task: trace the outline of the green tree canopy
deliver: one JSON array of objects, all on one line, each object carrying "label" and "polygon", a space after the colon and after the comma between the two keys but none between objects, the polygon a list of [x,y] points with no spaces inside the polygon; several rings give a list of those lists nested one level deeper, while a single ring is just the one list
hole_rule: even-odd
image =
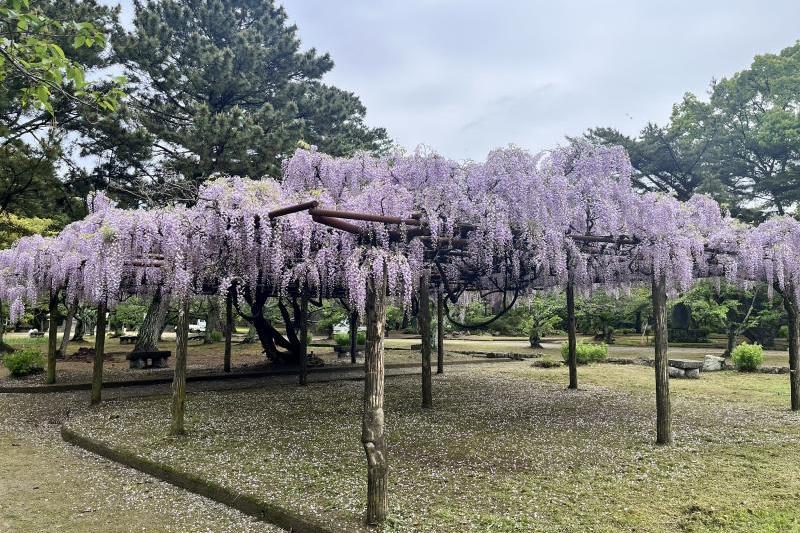
[{"label": "green tree canopy", "polygon": [[324,84],[321,77],[334,66],[330,57],[313,49],[302,51],[296,26],[289,24],[284,9],[270,0],[151,0],[136,2],[132,32],[118,34],[114,41],[115,52],[136,86],[131,105],[124,110],[123,126],[108,126],[97,136],[101,142],[85,149],[105,156],[101,169],[111,178],[123,176],[123,183],[111,184],[138,197],[135,201],[158,202],[177,199],[191,201],[200,182],[217,173],[252,177],[277,176],[282,159],[293,151],[301,140],[333,155],[345,155],[359,149],[378,150],[386,143],[386,131],[365,126],[365,108],[354,94]]}]

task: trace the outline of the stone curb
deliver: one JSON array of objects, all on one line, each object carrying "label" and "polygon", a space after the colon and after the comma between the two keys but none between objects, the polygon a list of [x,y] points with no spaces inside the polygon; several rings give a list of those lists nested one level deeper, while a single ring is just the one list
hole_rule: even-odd
[{"label": "stone curb", "polygon": [[[227,373],[187,376],[187,382],[221,381],[254,378],[296,375],[300,372],[298,368],[278,369],[249,372]],[[79,383],[62,383],[39,385],[28,385],[0,387],[0,394],[23,393],[51,393],[84,390],[91,390],[91,383],[87,382]],[[172,375],[168,377],[163,377],[121,381],[111,381],[103,383],[103,389],[109,389],[125,387],[138,387],[173,383]],[[362,365],[338,365],[307,369],[309,374],[322,374],[340,372],[344,373],[356,370],[363,369]],[[513,358],[475,358],[474,360],[452,361],[447,361],[445,367],[467,364],[478,364],[513,361]],[[395,363],[385,365],[386,369],[418,368],[421,363]]]},{"label": "stone curb", "polygon": [[349,530],[324,526],[310,518],[277,505],[259,500],[252,496],[239,493],[196,475],[176,470],[123,450],[116,449],[78,433],[62,424],[61,431],[62,439],[66,442],[115,462],[152,476],[165,482],[215,501],[262,521],[272,523],[289,531],[303,533],[344,533]]}]

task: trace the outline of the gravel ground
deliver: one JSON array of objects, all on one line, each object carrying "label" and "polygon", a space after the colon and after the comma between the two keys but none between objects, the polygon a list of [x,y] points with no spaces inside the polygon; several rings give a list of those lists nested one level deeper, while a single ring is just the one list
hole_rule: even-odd
[{"label": "gravel ground", "polygon": [[[788,411],[788,381],[785,376],[749,375],[725,372],[704,375],[700,380],[672,380],[675,446],[655,447],[652,368],[633,366],[601,365],[580,368],[581,391],[565,391],[566,369],[535,369],[527,362],[456,366],[434,379],[435,410],[425,412],[419,408],[419,376],[390,377],[386,384],[387,441],[390,464],[390,517],[385,531],[800,531],[800,482],[795,461],[800,451],[800,417]],[[190,395],[187,410],[189,434],[182,438],[167,438],[168,402],[166,398],[109,402],[69,420],[70,427],[114,446],[136,452],[169,466],[200,474],[239,491],[284,505],[331,523],[346,523],[357,529],[364,509],[364,456],[359,442],[362,383],[350,381],[311,384],[303,389],[288,381],[274,380],[265,388],[236,391],[209,391]]]},{"label": "gravel ground", "polygon": [[15,532],[65,531],[70,532],[125,532],[140,531],[163,532],[276,532],[281,530],[209,500],[158,481],[148,476],[95,456],[63,442],[59,433],[61,421],[88,410],[86,393],[61,393],[42,395],[0,394],[0,531]]}]

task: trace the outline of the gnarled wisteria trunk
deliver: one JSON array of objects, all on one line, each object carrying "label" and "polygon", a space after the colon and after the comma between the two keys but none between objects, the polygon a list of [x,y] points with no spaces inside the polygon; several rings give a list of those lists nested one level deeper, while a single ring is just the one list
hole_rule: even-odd
[{"label": "gnarled wisteria trunk", "polygon": [[419,304],[418,320],[421,337],[421,364],[422,408],[432,408],[432,402],[431,350],[432,351],[431,341],[432,339],[429,283],[427,274],[423,274],[420,279],[420,284],[418,296]]},{"label": "gnarled wisteria trunk", "polygon": [[77,305],[72,305],[68,310],[65,321],[61,342],[58,351],[58,355],[63,358],[66,357],[68,345],[70,341],[70,337],[72,329],[72,326],[77,309]]},{"label": "gnarled wisteria trunk", "polygon": [[577,362],[577,323],[575,309],[574,283],[569,282],[566,287],[567,324],[568,342],[568,354],[569,380],[568,389],[578,389]]},{"label": "gnarled wisteria trunk", "polygon": [[152,352],[159,350],[158,344],[162,329],[166,320],[167,313],[169,309],[169,298],[162,294],[162,289],[157,289],[153,296],[141,326],[138,332],[138,336],[133,351],[136,352]]},{"label": "gnarled wisteria trunk", "polygon": [[440,289],[437,293],[437,374],[443,374],[444,370],[444,309],[443,294]]},{"label": "gnarled wisteria trunk", "polygon": [[47,366],[46,383],[51,384],[55,383],[56,379],[56,358],[58,347],[57,335],[58,321],[60,317],[58,309],[58,294],[51,292],[49,299],[49,308],[48,347]]},{"label": "gnarled wisteria trunk", "polygon": [[231,372],[232,341],[232,337],[235,325],[233,313],[233,297],[230,290],[229,290],[226,296],[225,325],[224,338],[224,372]]},{"label": "gnarled wisteria trunk", "polygon": [[378,525],[385,521],[388,510],[387,496],[388,486],[388,463],[384,446],[385,435],[384,418],[384,342],[386,315],[386,294],[387,288],[385,271],[382,279],[377,281],[369,277],[365,310],[367,330],[365,353],[365,372],[362,429],[362,443],[366,454],[368,479],[366,522],[370,525]]},{"label": "gnarled wisteria trunk", "polygon": [[800,322],[800,311],[793,297],[793,291],[790,287],[783,298],[784,306],[787,312],[788,318],[788,340],[790,391],[790,405],[792,410],[796,411],[800,410]]},{"label": "gnarled wisteria trunk", "polygon": [[174,376],[172,386],[172,402],[170,435],[182,435],[185,431],[184,423],[185,413],[186,383],[186,373],[188,349],[189,315],[189,296],[184,296],[179,309],[176,332],[176,355]]},{"label": "gnarled wisteria trunk", "polygon": [[301,298],[299,322],[300,338],[300,360],[299,383],[301,385],[306,385],[307,383],[308,346],[308,300],[304,294]]},{"label": "gnarled wisteria trunk", "polygon": [[356,364],[357,360],[357,354],[358,346],[357,348],[358,326],[358,313],[355,311],[351,311],[349,318],[349,338],[350,344],[349,348],[350,352],[351,364]]},{"label": "gnarled wisteria trunk", "polygon": [[214,342],[214,332],[219,332],[221,326],[219,302],[216,295],[208,296],[208,309],[206,317],[206,328],[204,334],[204,344],[210,344]]},{"label": "gnarled wisteria trunk", "polygon": [[90,403],[93,405],[100,403],[102,391],[103,369],[105,343],[106,335],[106,318],[107,310],[105,304],[100,304],[97,309],[97,321],[95,341],[95,351],[93,369],[93,374]]},{"label": "gnarled wisteria trunk", "polygon": [[669,387],[669,377],[667,309],[666,281],[663,274],[652,279],[652,297],[654,326],[655,366],[657,426],[657,444],[669,444],[673,441],[671,429],[671,411]]}]

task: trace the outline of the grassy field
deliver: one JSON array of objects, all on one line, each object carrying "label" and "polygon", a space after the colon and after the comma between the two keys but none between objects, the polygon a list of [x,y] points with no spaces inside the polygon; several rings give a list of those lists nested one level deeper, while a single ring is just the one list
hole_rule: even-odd
[{"label": "grassy field", "polygon": [[[390,515],[385,531],[800,531],[800,480],[797,465],[800,454],[800,415],[788,411],[788,381],[785,376],[724,372],[704,374],[700,380],[672,380],[675,446],[655,447],[653,377],[651,368],[605,364],[579,368],[581,390],[565,391],[566,369],[534,369],[527,361],[451,368],[434,382],[435,409],[424,413],[419,407],[419,377],[391,377],[386,384],[387,443],[390,463]],[[171,467],[197,473],[235,489],[325,520],[358,528],[364,507],[365,461],[360,444],[361,382],[314,383],[304,388],[286,384],[256,390],[195,393],[188,398],[188,436],[178,439],[167,437],[168,398],[111,402],[70,419],[69,426],[114,446],[158,460]]]}]

